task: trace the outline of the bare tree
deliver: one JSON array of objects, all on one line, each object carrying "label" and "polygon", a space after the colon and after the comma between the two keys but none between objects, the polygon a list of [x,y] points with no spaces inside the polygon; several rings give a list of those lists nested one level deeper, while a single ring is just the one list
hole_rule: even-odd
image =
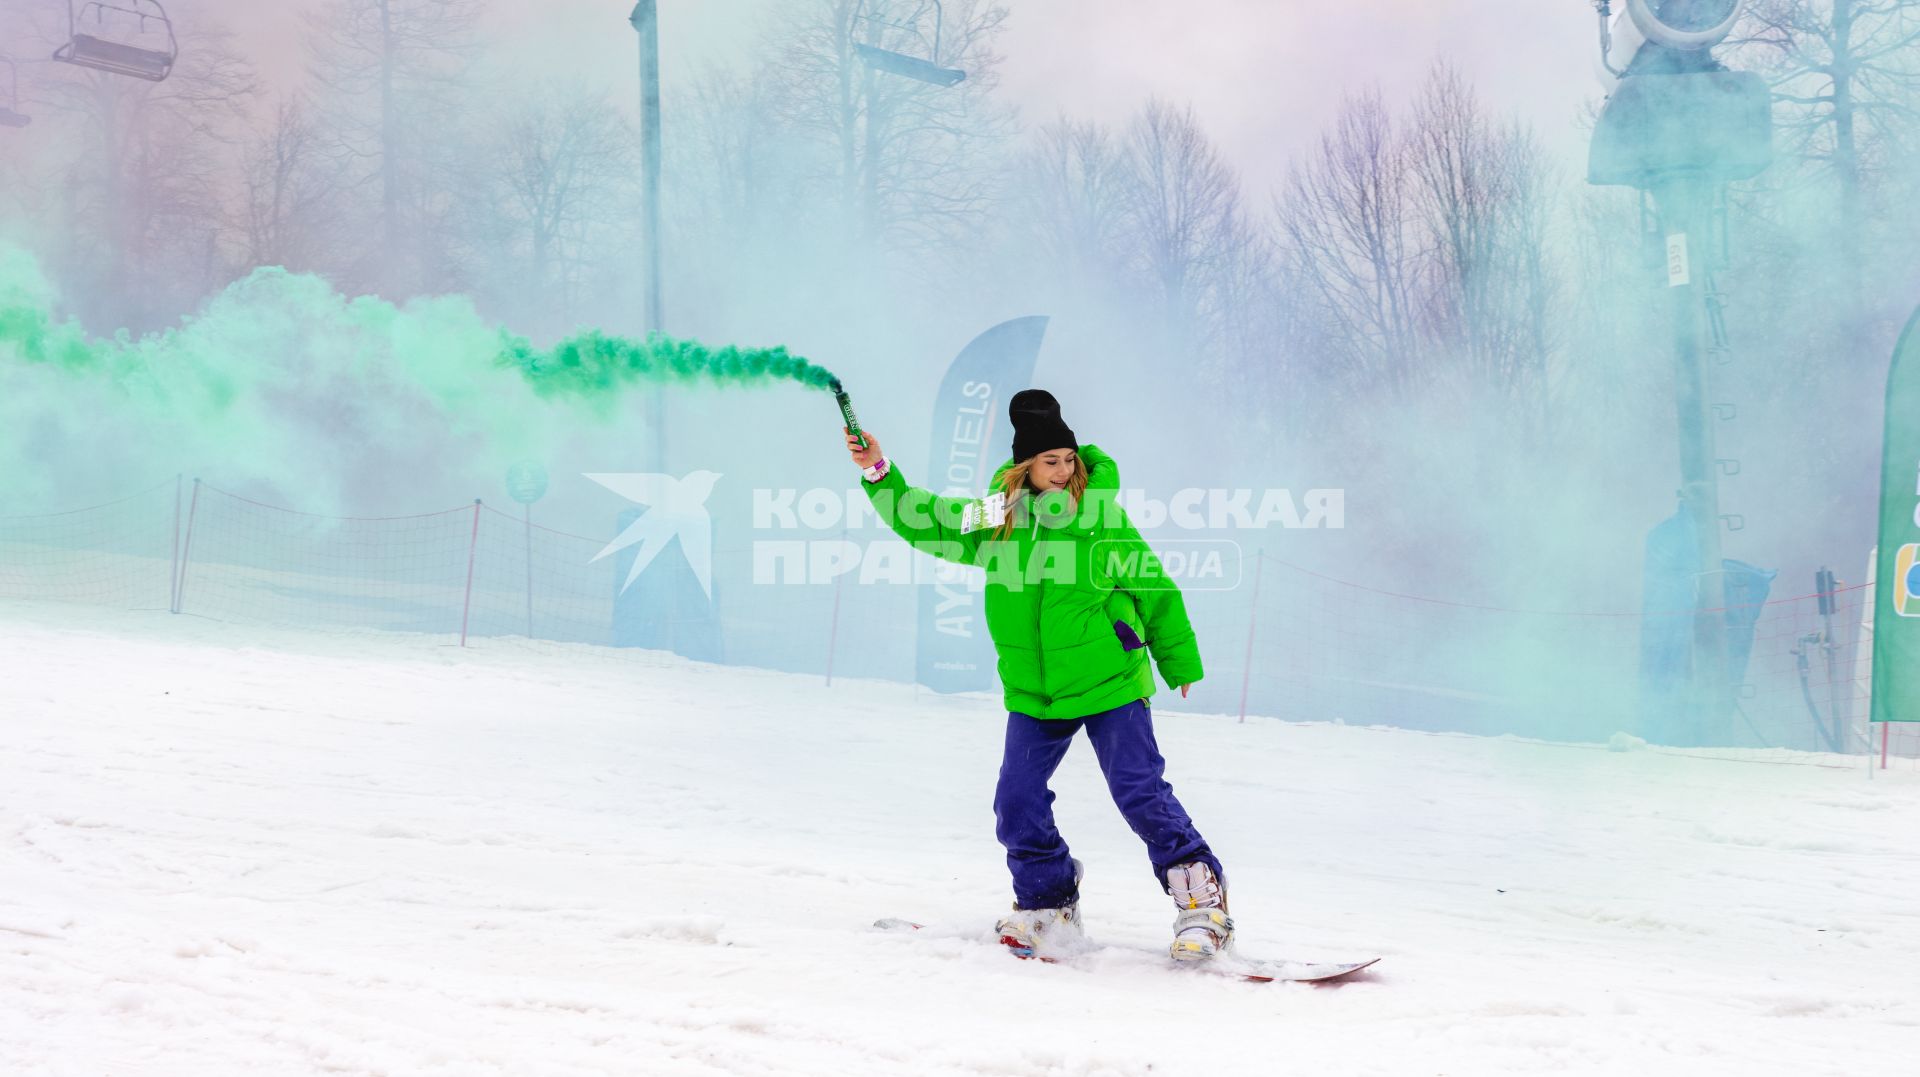
[{"label": "bare tree", "polygon": [[[38,93],[50,109],[70,115],[84,135],[61,172],[66,194],[56,202],[64,216],[64,273],[95,319],[137,329],[163,321],[204,294],[223,269],[219,253],[224,214],[226,147],[237,140],[257,85],[252,70],[232,49],[229,35],[204,3],[182,3],[172,8],[178,31],[188,43],[169,78],[159,84],[57,64],[48,66]],[[44,43],[64,34],[64,23],[35,28]]]},{"label": "bare tree", "polygon": [[[821,209],[824,191],[817,181],[818,147],[810,135],[784,123],[777,107],[781,76],[764,64],[743,72],[713,67],[694,78],[675,100],[665,150],[664,256],[673,269],[667,282],[669,307],[681,318],[700,325],[736,318],[749,311],[768,313],[777,305],[770,300],[794,287],[793,252],[806,250],[812,258],[842,248],[845,237],[834,208]],[[838,279],[839,273],[825,267],[815,281]]]},{"label": "bare tree", "polygon": [[446,283],[449,267],[445,222],[455,173],[449,149],[463,81],[472,52],[482,0],[333,0],[308,18],[310,69],[319,87],[316,95],[334,151],[346,162],[357,186],[372,191],[371,213],[382,246],[362,254],[362,280],[398,294]]},{"label": "bare tree", "polygon": [[1121,253],[1134,184],[1131,158],[1107,128],[1095,122],[1074,121],[1063,116],[1038,130],[1029,149],[1020,157],[1015,182],[1015,209],[1023,232],[1032,239],[1047,262],[1047,271],[1083,288],[1111,278]]},{"label": "bare tree", "polygon": [[573,329],[582,312],[581,303],[590,278],[616,260],[621,245],[605,224],[616,216],[622,197],[632,197],[636,138],[602,94],[548,87],[510,112],[490,147],[488,220],[480,225],[493,239],[496,257],[513,267],[513,290],[532,316],[556,330]]},{"label": "bare tree", "polygon": [[245,266],[278,265],[301,271],[330,268],[340,245],[336,215],[343,194],[344,176],[340,163],[326,155],[308,104],[297,95],[278,103],[270,126],[249,141],[242,164],[242,193],[235,225],[242,244],[241,255]]},{"label": "bare tree", "polygon": [[1250,392],[1265,405],[1247,417],[1255,433],[1269,439],[1321,418],[1323,402],[1310,361],[1316,351],[1303,318],[1299,295],[1285,275],[1272,236],[1242,215],[1228,230],[1201,309],[1202,335],[1197,342],[1206,351],[1198,369],[1224,392]]},{"label": "bare tree", "polygon": [[[933,42],[931,6],[893,0],[806,0],[789,6],[779,26],[779,56],[768,100],[789,127],[810,137],[815,151],[804,158],[809,175],[839,210],[839,225],[862,246],[921,252],[972,234],[992,207],[993,154],[1009,132],[1012,113],[992,98],[999,60],[993,44],[1007,17],[1007,9],[993,0],[948,0],[936,63],[965,70],[968,78],[953,87],[936,87],[871,69],[858,57],[855,44],[869,44],[900,52],[925,53]],[[908,18],[918,10],[924,13],[916,25]]]},{"label": "bare tree", "polygon": [[1332,130],[1323,135],[1315,152],[1294,168],[1275,205],[1280,233],[1280,254],[1290,279],[1313,294],[1312,314],[1323,323],[1318,335],[1349,387],[1363,387],[1403,398],[1411,390],[1420,352],[1417,243],[1412,214],[1405,146],[1377,89],[1343,101]]},{"label": "bare tree", "polygon": [[1420,288],[1425,329],[1434,355],[1461,365],[1469,392],[1481,399],[1509,406],[1508,418],[1535,434],[1544,427],[1551,334],[1549,309],[1556,283],[1548,248],[1552,177],[1536,138],[1518,125],[1495,126],[1483,112],[1472,89],[1456,68],[1437,64],[1415,106],[1408,132],[1413,199],[1425,237]]},{"label": "bare tree", "polygon": [[1459,351],[1480,378],[1490,381],[1498,375],[1492,324],[1496,288],[1495,267],[1508,192],[1495,138],[1472,90],[1454,67],[1437,64],[1415,105],[1408,133],[1414,202],[1430,238],[1432,258],[1426,290],[1428,333]]},{"label": "bare tree", "polygon": [[1510,398],[1519,405],[1523,431],[1532,441],[1542,441],[1554,435],[1554,378],[1565,335],[1560,316],[1565,274],[1552,251],[1553,234],[1562,211],[1557,172],[1532,131],[1515,125],[1505,133],[1502,156],[1508,179],[1507,233],[1511,280],[1510,302],[1514,339],[1511,350],[1516,357]]},{"label": "bare tree", "polygon": [[1803,161],[1831,170],[1837,195],[1838,238],[1845,263],[1857,268],[1866,222],[1862,199],[1887,151],[1920,130],[1915,94],[1919,88],[1920,0],[1761,0],[1754,7],[1740,45],[1761,60],[1774,88],[1777,121],[1785,146]]},{"label": "bare tree", "polygon": [[804,223],[811,209],[805,190],[794,180],[803,171],[794,164],[805,152],[794,132],[781,126],[774,111],[775,81],[764,70],[745,75],[727,70],[711,70],[695,82],[688,99],[679,109],[674,138],[667,144],[669,184],[673,194],[668,207],[686,243],[696,246],[743,249],[774,232],[790,234]]},{"label": "bare tree", "polygon": [[1167,332],[1175,338],[1205,336],[1223,314],[1219,303],[1232,270],[1250,268],[1247,258],[1257,243],[1241,207],[1238,178],[1207,138],[1191,108],[1150,100],[1130,126],[1126,146],[1130,183],[1125,187],[1130,255],[1148,281]]}]

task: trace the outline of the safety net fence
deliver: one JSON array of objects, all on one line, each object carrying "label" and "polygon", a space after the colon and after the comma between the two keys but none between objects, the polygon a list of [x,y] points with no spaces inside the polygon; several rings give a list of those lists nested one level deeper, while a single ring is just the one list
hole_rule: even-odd
[{"label": "safety net fence", "polygon": [[[1676,669],[1671,641],[1694,630],[1694,610],[1542,610],[1402,593],[1336,578],[1255,548],[1237,552],[1237,584],[1230,592],[1188,595],[1207,651],[1210,689],[1246,714],[1449,733],[1501,735],[1811,765],[1920,767],[1920,723],[1868,724],[1867,589],[1858,585],[1727,606],[1729,706],[1702,707],[1689,697],[1684,652]],[[911,624],[911,589],[850,586],[742,587],[711,595],[676,599],[627,587],[633,553],[603,557],[611,538],[568,533],[477,501],[429,512],[383,517],[327,516],[269,504],[202,482],[167,480],[113,501],[54,513],[0,516],[0,599],[89,603],[234,621],[436,634],[463,645],[544,642],[672,648],[706,637],[702,658],[752,664],[765,653],[790,670],[801,651],[808,671],[865,673],[841,638],[849,623]],[[744,546],[714,549],[714,564],[747,563],[754,554]]]}]

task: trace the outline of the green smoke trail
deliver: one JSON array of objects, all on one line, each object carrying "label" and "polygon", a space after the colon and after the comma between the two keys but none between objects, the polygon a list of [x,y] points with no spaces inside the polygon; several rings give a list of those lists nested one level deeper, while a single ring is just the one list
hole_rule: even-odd
[{"label": "green smoke trail", "polygon": [[322,278],[271,267],[255,269],[169,329],[144,335],[95,336],[61,313],[59,296],[28,252],[0,243],[0,481],[38,497],[79,481],[111,490],[122,473],[184,472],[247,476],[296,494],[303,505],[345,505],[356,490],[449,483],[500,461],[581,446],[601,432],[612,438],[635,417],[620,405],[634,390],[653,386],[798,386],[826,389],[834,375],[783,348],[712,347],[662,336],[639,340],[588,331],[544,350],[482,317],[464,296],[420,298],[399,306],[374,297],[345,297]]},{"label": "green smoke trail", "polygon": [[831,372],[789,352],[783,346],[767,349],[709,348],[697,342],[653,334],[642,342],[590,331],[568,339],[545,351],[536,350],[524,338],[508,337],[497,362],[517,369],[542,396],[562,395],[603,396],[631,384],[708,380],[721,384],[739,384],[773,379],[794,381],[808,387],[827,389],[835,379]]},{"label": "green smoke trail", "polygon": [[[493,364],[518,371],[541,396],[607,397],[630,385],[704,381],[725,385],[790,380],[811,388],[827,389],[835,379],[830,371],[782,348],[709,347],[699,342],[654,334],[641,341],[590,330],[543,350],[502,329]],[[145,359],[183,350],[179,330],[169,330],[133,341],[124,332],[109,340],[92,341],[75,321],[56,322],[49,308],[52,296],[28,255],[18,250],[0,251],[0,355],[11,353],[26,361],[76,369],[95,367],[124,374]],[[346,303],[359,309],[369,327],[382,322],[393,328],[400,311],[390,304],[364,297]],[[235,284],[228,293],[258,291],[257,285],[293,276],[270,266]]]}]

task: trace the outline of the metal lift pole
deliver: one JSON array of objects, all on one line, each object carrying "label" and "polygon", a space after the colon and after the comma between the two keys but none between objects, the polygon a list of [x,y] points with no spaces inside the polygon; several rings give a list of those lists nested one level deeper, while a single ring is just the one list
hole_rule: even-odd
[{"label": "metal lift pole", "polygon": [[[648,335],[664,332],[661,185],[663,148],[661,125],[660,59],[657,0],[638,0],[629,18],[638,38],[642,149],[643,213],[645,236],[645,272],[647,277],[644,328]],[[665,393],[657,388],[649,399],[649,420],[654,432],[654,469],[662,474],[668,471]]]},{"label": "metal lift pole", "polygon": [[1706,289],[1709,212],[1714,183],[1711,178],[1696,172],[1681,172],[1665,178],[1653,189],[1667,249],[1668,290],[1675,352],[1676,407],[1682,499],[1696,534],[1697,610],[1695,625],[1694,715],[1702,727],[1694,731],[1696,744],[1728,743],[1732,730],[1726,642],[1726,584],[1720,534],[1719,494],[1711,413],[1710,372],[1707,360]]}]

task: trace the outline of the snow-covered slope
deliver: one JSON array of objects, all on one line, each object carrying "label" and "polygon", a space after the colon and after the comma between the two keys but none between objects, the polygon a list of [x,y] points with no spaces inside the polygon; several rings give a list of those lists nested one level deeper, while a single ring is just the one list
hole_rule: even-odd
[{"label": "snow-covered slope", "polygon": [[[1920,1058],[1920,781],[1912,774],[1732,762],[1568,746],[1177,714],[1165,696],[1157,720],[1173,783],[1227,864],[1245,952],[1314,959],[1385,955],[1375,970],[1341,986],[1253,985],[1168,972],[1121,951],[1093,970],[1015,962],[984,943],[873,932],[875,917],[908,916],[983,936],[1009,899],[989,806],[1003,718],[991,701],[936,699],[904,687],[705,667],[644,653],[500,644],[465,651],[420,637],[264,631],[176,617],[7,604],[0,616],[0,1072],[11,1074],[1170,1074],[1913,1073]],[[1059,822],[1089,870],[1082,909],[1092,934],[1128,946],[1162,946],[1172,913],[1080,745],[1057,778]]]}]

